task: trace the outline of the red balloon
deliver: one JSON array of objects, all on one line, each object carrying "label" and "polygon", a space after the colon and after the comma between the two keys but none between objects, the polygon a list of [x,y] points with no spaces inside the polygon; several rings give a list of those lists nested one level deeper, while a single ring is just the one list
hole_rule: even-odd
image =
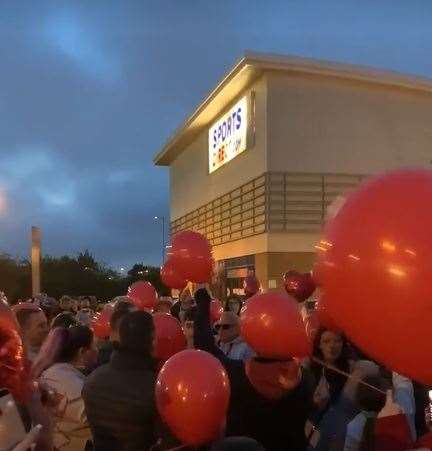
[{"label": "red balloon", "polygon": [[281,292],[270,292],[262,294],[258,294],[249,299],[243,308],[240,315],[241,333],[244,339],[260,357],[284,360],[293,357],[307,357],[311,352],[311,344],[307,336],[304,323],[296,301],[285,293]]},{"label": "red balloon", "polygon": [[103,309],[102,312],[96,313],[93,317],[91,324],[93,331],[95,336],[102,339],[110,336],[111,332],[110,320],[113,312],[113,308],[110,304],[106,304]]},{"label": "red balloon", "polygon": [[131,299],[135,306],[140,310],[152,310],[155,306],[157,302],[157,293],[155,289],[149,282],[145,281],[139,281],[134,283],[128,288],[128,292],[127,296]]},{"label": "red balloon", "polygon": [[172,245],[168,252],[168,256],[175,270],[182,278],[195,283],[203,283],[208,282],[212,279],[213,265],[213,259],[211,246],[208,239],[199,233],[191,231],[183,231],[175,235],[172,241]]},{"label": "red balloon", "polygon": [[210,306],[210,318],[213,323],[219,321],[222,315],[224,309],[220,301],[216,299],[215,299],[211,301]]},{"label": "red balloon", "polygon": [[25,401],[31,389],[29,373],[29,369],[26,363],[26,359],[23,344],[19,332],[19,327],[8,305],[4,300],[0,300],[0,386],[5,388],[21,401]]},{"label": "red balloon", "polygon": [[155,325],[156,348],[155,357],[159,360],[164,361],[168,360],[170,357],[186,348],[186,341],[180,322],[170,314],[166,313],[156,313],[153,315],[154,327]]},{"label": "red balloon", "polygon": [[163,284],[168,287],[174,289],[182,290],[187,286],[187,281],[176,272],[174,265],[171,260],[167,260],[161,268],[161,272],[160,273]]},{"label": "red balloon", "polygon": [[432,357],[431,338],[432,286],[430,278],[432,271],[432,209],[428,207],[432,198],[432,171],[427,169],[395,171],[370,179],[348,198],[335,218],[327,224],[323,237],[317,246],[319,279],[325,293],[329,314],[355,344],[373,358],[395,371],[425,384],[432,384],[432,365],[427,364]]},{"label": "red balloon", "polygon": [[300,273],[294,270],[292,270],[287,272],[283,275],[283,279],[285,288],[288,294],[292,296],[299,302],[303,302],[307,299],[315,292],[316,286],[312,277],[312,273]]},{"label": "red balloon", "polygon": [[[155,390],[157,407],[160,415],[177,438],[186,445],[197,446],[211,442],[220,437],[223,431],[230,395],[230,386],[228,376],[220,362],[214,357],[206,352],[195,350],[185,350],[173,356],[165,363],[158,376]],[[197,425],[196,419],[200,419]]]}]

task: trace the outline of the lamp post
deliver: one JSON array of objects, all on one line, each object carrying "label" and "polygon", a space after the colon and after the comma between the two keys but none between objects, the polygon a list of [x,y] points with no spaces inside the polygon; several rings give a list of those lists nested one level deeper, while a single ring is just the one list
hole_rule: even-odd
[{"label": "lamp post", "polygon": [[162,223],[162,262],[164,265],[165,261],[165,216],[156,216],[153,218],[157,221],[159,221],[159,219]]}]

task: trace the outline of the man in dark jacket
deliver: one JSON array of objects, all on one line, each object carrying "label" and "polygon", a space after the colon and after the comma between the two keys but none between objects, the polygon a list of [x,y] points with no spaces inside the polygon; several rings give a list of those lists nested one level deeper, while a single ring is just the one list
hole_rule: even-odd
[{"label": "man in dark jacket", "polygon": [[211,299],[206,289],[200,288],[195,295],[197,310],[194,326],[194,339],[195,347],[211,353],[219,359],[227,371],[231,386],[231,396],[227,422],[226,436],[243,436],[250,437],[261,443],[266,451],[304,451],[306,447],[304,428],[312,402],[311,386],[306,373],[302,373],[297,362],[293,361],[277,361],[256,357],[246,362],[229,359],[215,344],[210,324],[210,316],[209,311]]},{"label": "man in dark jacket", "polygon": [[152,316],[148,312],[139,311],[128,313],[122,320],[120,326],[120,341],[113,353],[110,363],[97,369],[88,377],[83,390],[83,395],[87,416],[92,432],[95,451],[144,451],[149,450],[159,436],[158,419],[155,405],[154,392],[156,375],[152,355],[153,351],[154,327]]},{"label": "man in dark jacket", "polygon": [[96,368],[102,365],[109,363],[114,349],[114,344],[119,342],[119,330],[121,322],[126,315],[131,312],[136,310],[136,307],[129,301],[120,299],[115,305],[112,315],[110,319],[110,325],[111,333],[109,339],[102,344],[99,349],[97,360],[95,367]]}]

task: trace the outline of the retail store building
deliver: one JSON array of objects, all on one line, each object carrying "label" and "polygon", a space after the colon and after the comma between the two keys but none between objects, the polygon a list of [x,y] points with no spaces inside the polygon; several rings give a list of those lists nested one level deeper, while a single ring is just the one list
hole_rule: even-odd
[{"label": "retail store building", "polygon": [[367,175],[394,168],[412,165],[429,166],[432,158],[432,81],[366,68],[273,55],[249,54],[242,59],[216,87],[154,158],[155,165],[169,166],[170,182],[171,233],[190,228],[205,234],[212,242],[221,277],[225,278],[229,287],[238,287],[248,268],[253,266],[264,289],[280,285],[282,273],[289,269],[310,270],[314,256],[314,247],[320,234],[328,205],[338,196],[353,188]]}]

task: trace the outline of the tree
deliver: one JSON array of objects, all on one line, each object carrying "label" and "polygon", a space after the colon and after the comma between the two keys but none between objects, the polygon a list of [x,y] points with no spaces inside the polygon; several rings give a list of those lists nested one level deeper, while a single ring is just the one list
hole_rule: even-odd
[{"label": "tree", "polygon": [[[161,283],[159,268],[138,263],[129,270],[127,277],[122,277],[115,271],[99,262],[87,251],[79,253],[77,257],[65,256],[58,257],[44,256],[41,261],[41,291],[57,299],[66,294],[73,296],[88,295],[96,296],[100,301],[108,301],[117,296],[126,294],[129,285],[139,280],[147,280],[153,285],[160,295],[169,294],[169,290]],[[31,266],[28,260],[18,261],[7,255],[0,255],[0,291],[4,291],[10,301],[14,302],[20,299],[27,299],[31,297]]]}]

